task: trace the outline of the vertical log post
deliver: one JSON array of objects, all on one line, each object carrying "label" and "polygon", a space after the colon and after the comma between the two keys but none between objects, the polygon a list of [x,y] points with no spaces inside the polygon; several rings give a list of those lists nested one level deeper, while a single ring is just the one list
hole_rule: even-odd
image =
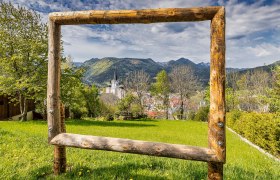
[{"label": "vertical log post", "polygon": [[226,150],[225,127],[225,10],[222,6],[211,21],[211,57],[210,80],[210,111],[208,127],[208,140],[209,148],[213,150],[216,153],[217,157],[222,163],[214,162],[208,162],[208,179],[223,179],[223,163],[225,163],[226,155]]},{"label": "vertical log post", "polygon": [[[65,146],[54,145],[54,174],[58,174],[65,173],[66,171],[66,150]],[[61,133],[66,133],[65,122],[65,113],[64,106],[61,102],[60,104],[60,116],[61,114],[60,121]]]},{"label": "vertical log post", "polygon": [[[61,27],[57,24],[50,20],[49,21],[49,40],[48,44],[49,48],[48,56],[49,60],[48,65],[48,78],[47,101],[47,105],[48,127],[48,141],[50,142],[54,137],[62,132],[63,128],[60,124],[64,122],[62,118],[61,119],[60,106],[60,66],[61,62],[60,57],[60,47]],[[65,165],[66,161],[65,154],[65,147],[55,146],[54,149],[54,174],[59,174],[65,172]]]}]

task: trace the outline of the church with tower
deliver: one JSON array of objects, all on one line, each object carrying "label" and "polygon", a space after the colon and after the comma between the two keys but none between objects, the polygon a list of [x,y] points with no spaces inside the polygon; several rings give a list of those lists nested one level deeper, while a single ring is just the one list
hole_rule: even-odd
[{"label": "church with tower", "polygon": [[125,91],[122,85],[120,85],[116,71],[114,71],[114,75],[113,78],[110,83],[112,83],[107,87],[106,88],[105,92],[108,93],[112,94],[119,98],[120,99],[122,99],[125,95]]}]

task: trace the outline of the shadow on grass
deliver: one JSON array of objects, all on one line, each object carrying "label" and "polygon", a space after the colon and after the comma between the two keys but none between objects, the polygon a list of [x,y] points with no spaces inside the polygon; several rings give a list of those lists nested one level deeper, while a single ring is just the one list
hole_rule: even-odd
[{"label": "shadow on grass", "polygon": [[[34,170],[35,171],[31,171],[25,179],[156,179],[160,180],[167,179],[207,179],[207,166],[204,166],[190,163],[186,163],[184,168],[180,169],[181,171],[172,172],[169,165],[167,168],[160,160],[158,163],[150,164],[124,163],[120,165],[113,165],[106,167],[100,167],[94,168],[86,166],[72,165],[67,168],[67,172],[57,177],[53,175],[52,171],[51,166],[44,166]],[[256,173],[234,166],[227,166],[224,171],[224,178],[237,180],[242,179],[274,179],[277,177],[269,172],[260,173]],[[164,175],[167,170],[171,174],[167,176]],[[156,175],[149,175],[154,173]],[[146,176],[145,173],[149,173]]]},{"label": "shadow on grass", "polygon": [[[170,179],[170,176],[164,176],[165,169],[161,165],[157,166],[157,164],[153,164],[153,167],[148,164],[144,165],[144,164],[140,165],[133,163],[125,163],[121,165],[114,165],[106,167],[91,168],[87,166],[79,166],[67,168],[68,169],[66,173],[56,177],[52,171],[51,166],[45,166],[37,169],[29,173],[28,177],[24,177],[27,179],[137,179],[144,180],[148,179],[157,180],[161,180]],[[205,178],[207,174],[200,170],[188,168],[188,172],[183,172],[179,174],[174,173],[171,177],[175,179],[180,179],[182,174],[188,174],[191,173],[191,177],[194,179],[201,179]],[[149,175],[154,173],[155,171],[155,175]],[[145,171],[141,173],[143,174],[138,174],[142,172],[140,171]],[[145,173],[150,173],[146,175]]]},{"label": "shadow on grass", "polygon": [[138,119],[130,120],[126,120],[124,121],[132,122],[136,121],[137,123],[137,121],[142,122],[157,122],[160,120],[152,119],[148,119],[142,118],[144,119]]},{"label": "shadow on grass", "polygon": [[113,127],[111,126],[118,127],[142,127],[157,126],[153,124],[152,124],[132,123],[134,122],[126,122],[108,121],[99,121],[81,120],[68,120],[67,122],[66,120],[66,125],[71,125],[88,126],[100,126],[107,127],[105,126]]}]

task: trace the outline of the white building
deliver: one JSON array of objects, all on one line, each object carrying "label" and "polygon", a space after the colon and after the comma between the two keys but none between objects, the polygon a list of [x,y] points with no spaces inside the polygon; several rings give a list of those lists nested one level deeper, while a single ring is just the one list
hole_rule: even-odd
[{"label": "white building", "polygon": [[125,95],[125,91],[122,85],[119,84],[118,78],[116,72],[114,72],[114,76],[112,80],[111,81],[111,85],[107,87],[106,88],[105,92],[108,93],[114,94],[116,96],[120,99],[122,99]]}]

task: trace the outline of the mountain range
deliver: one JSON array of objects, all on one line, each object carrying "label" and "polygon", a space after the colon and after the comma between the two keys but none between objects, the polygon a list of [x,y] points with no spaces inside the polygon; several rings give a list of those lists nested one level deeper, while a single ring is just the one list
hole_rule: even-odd
[{"label": "mountain range", "polygon": [[[168,73],[171,72],[172,68],[176,66],[190,66],[193,70],[196,75],[203,85],[207,85],[209,80],[210,74],[210,63],[197,63],[197,64],[190,60],[186,58],[182,58],[175,60],[171,60],[167,62],[156,62],[148,57],[148,59],[128,58],[104,57],[106,58],[93,58],[82,63],[80,62],[74,62],[74,65],[78,68],[84,68],[85,70],[84,77],[83,81],[88,84],[94,83],[100,85],[100,86],[108,84],[113,77],[114,73],[116,72],[120,80],[123,80],[130,72],[139,70],[143,70],[150,75],[151,78],[154,78],[158,72],[165,69]],[[280,60],[274,63],[266,66],[262,66],[254,68],[241,68],[243,69],[235,68],[228,68],[226,69],[228,73],[233,72],[244,73],[244,72],[256,69],[262,69],[266,71],[271,71],[271,68],[277,64],[280,64]]]}]

